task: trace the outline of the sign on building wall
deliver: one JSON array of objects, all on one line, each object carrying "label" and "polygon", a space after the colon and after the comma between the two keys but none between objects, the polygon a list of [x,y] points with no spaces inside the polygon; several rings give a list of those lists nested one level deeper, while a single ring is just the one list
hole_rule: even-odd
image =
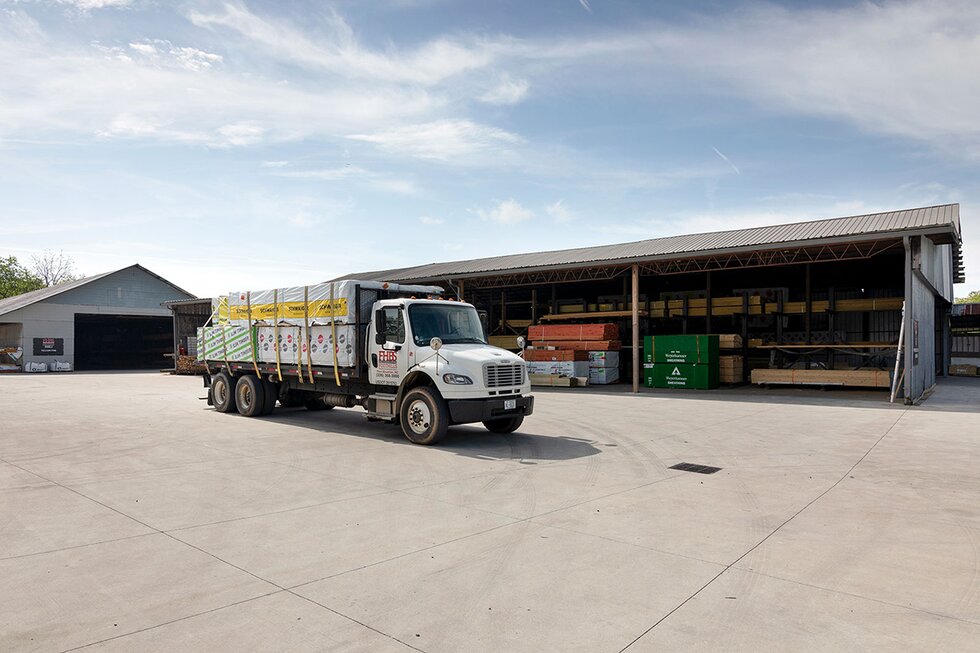
[{"label": "sign on building wall", "polygon": [[913,358],[912,365],[919,365],[919,321],[914,319],[913,326]]},{"label": "sign on building wall", "polygon": [[64,338],[33,338],[33,354],[36,356],[60,356],[64,355]]}]

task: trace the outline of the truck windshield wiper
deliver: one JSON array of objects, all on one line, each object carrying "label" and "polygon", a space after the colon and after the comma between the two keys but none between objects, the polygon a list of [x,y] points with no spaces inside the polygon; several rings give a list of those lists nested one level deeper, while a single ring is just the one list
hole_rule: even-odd
[{"label": "truck windshield wiper", "polygon": [[443,338],[443,342],[446,344],[488,344],[483,340],[476,338],[464,337],[462,338]]}]

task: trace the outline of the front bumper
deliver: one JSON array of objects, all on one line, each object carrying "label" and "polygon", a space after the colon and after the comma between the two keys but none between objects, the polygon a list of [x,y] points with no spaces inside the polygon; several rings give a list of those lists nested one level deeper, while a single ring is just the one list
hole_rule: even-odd
[{"label": "front bumper", "polygon": [[[506,398],[451,400],[447,400],[452,424],[461,424],[479,422],[521,415],[531,415],[533,411],[534,397],[514,395]],[[516,408],[508,410],[504,408],[504,403],[509,400],[516,400]]]}]

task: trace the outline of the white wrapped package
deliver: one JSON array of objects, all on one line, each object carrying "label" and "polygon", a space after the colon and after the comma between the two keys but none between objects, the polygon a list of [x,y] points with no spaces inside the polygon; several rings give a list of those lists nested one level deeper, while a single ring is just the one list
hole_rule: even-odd
[{"label": "white wrapped package", "polygon": [[[356,288],[381,290],[387,288],[390,292],[415,294],[421,297],[441,294],[443,289],[433,286],[387,284],[374,281],[345,280],[306,286],[301,286],[270,290],[234,292],[212,301],[219,322],[227,319],[229,323],[243,326],[260,321],[271,323],[276,321],[299,326],[306,324],[308,319],[310,326],[335,322],[348,324],[356,322]],[[373,293],[363,293],[361,311],[362,316],[366,316],[367,310],[376,297]]]},{"label": "white wrapped package", "polygon": [[229,324],[198,328],[198,338],[199,360],[253,362],[252,351],[248,328]]},{"label": "white wrapped package", "polygon": [[[276,326],[255,326],[251,341],[248,328],[234,324],[199,328],[198,332],[200,360],[253,363],[252,345],[258,353],[258,363],[276,363],[276,351],[278,347],[280,365],[296,365],[333,366],[335,349],[338,367],[353,367],[357,363],[354,348],[354,325],[322,325],[310,327],[310,354],[307,356],[306,328],[295,326],[278,326],[278,346],[276,339]],[[337,336],[335,346],[333,333],[335,329]],[[302,351],[302,361],[297,357]]]}]

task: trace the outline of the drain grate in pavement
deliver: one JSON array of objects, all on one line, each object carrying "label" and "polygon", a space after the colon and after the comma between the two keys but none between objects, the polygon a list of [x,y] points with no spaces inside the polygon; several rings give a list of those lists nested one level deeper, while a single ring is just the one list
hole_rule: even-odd
[{"label": "drain grate in pavement", "polygon": [[670,469],[703,474],[714,474],[722,469],[718,467],[688,463],[684,462],[671,466]]}]

